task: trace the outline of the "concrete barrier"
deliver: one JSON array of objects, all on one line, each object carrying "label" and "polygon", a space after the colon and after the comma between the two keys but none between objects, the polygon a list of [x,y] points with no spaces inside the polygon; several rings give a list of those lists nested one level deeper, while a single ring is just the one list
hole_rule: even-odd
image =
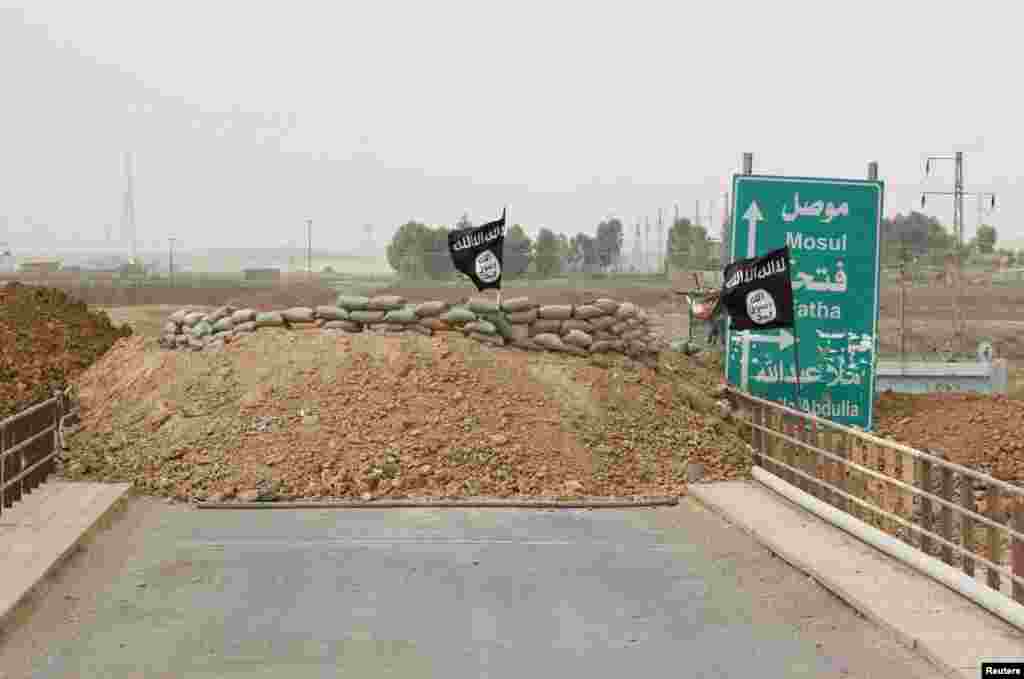
[{"label": "concrete barrier", "polygon": [[955,363],[921,362],[879,361],[876,373],[876,391],[891,391],[899,393],[963,393],[1006,394],[1008,389],[1008,366],[1006,360],[998,359],[990,363],[982,362],[959,362]]}]

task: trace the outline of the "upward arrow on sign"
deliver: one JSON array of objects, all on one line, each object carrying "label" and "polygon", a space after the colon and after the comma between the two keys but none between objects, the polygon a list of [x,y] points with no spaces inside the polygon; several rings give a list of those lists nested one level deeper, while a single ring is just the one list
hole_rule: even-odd
[{"label": "upward arrow on sign", "polygon": [[757,222],[765,220],[756,201],[752,201],[743,216],[748,223],[747,256],[748,258],[756,256],[756,228]]}]

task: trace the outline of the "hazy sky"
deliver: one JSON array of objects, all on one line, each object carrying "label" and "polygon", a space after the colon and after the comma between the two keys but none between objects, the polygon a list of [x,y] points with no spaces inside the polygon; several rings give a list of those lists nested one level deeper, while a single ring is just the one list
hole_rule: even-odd
[{"label": "hazy sky", "polygon": [[[629,222],[677,202],[692,216],[695,200],[715,201],[715,231],[724,191],[745,150],[755,152],[755,172],[863,178],[869,160],[877,160],[888,186],[887,213],[917,208],[925,154],[968,150],[965,176],[970,189],[999,192],[999,210],[987,219],[1006,237],[1024,238],[1018,174],[1023,162],[1019,84],[1021,13],[1013,3],[835,2],[490,2],[123,2],[33,2],[0,10],[0,81],[4,122],[0,129],[0,213],[17,232],[28,215],[66,237],[101,238],[106,222],[119,229],[123,150],[135,151],[138,236],[143,243],[176,235],[189,247],[278,245],[289,239],[302,241],[305,218],[313,218],[315,245],[355,248],[368,221],[386,235],[407,218],[452,224],[466,208],[477,222],[495,217],[508,202],[511,220],[568,232],[589,231],[611,210]],[[930,188],[949,189],[953,163],[945,163]],[[949,199],[930,202],[927,211],[949,221]],[[974,231],[976,209],[967,201],[968,236]]]}]

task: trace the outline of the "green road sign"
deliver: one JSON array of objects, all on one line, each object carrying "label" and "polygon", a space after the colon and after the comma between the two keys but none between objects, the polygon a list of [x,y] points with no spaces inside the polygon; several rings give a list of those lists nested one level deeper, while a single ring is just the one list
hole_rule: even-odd
[{"label": "green road sign", "polygon": [[884,183],[875,181],[736,175],[733,182],[732,260],[744,259],[789,245],[793,277],[796,328],[749,332],[727,331],[726,381],[754,395],[793,407],[797,402],[797,365],[799,369],[799,408],[848,426],[871,430],[872,421],[879,301],[879,245]]}]

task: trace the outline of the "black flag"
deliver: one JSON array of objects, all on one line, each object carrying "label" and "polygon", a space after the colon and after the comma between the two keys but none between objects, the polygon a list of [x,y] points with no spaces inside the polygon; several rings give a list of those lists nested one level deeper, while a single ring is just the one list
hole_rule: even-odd
[{"label": "black flag", "polygon": [[725,268],[721,300],[731,319],[731,329],[740,331],[755,329],[785,328],[794,326],[793,292],[790,269],[789,250],[788,246],[758,257],[735,261]]},{"label": "black flag", "polygon": [[471,278],[479,291],[491,288],[500,290],[501,284],[505,230],[505,210],[500,219],[475,228],[458,230],[448,233],[449,249],[455,269]]}]

